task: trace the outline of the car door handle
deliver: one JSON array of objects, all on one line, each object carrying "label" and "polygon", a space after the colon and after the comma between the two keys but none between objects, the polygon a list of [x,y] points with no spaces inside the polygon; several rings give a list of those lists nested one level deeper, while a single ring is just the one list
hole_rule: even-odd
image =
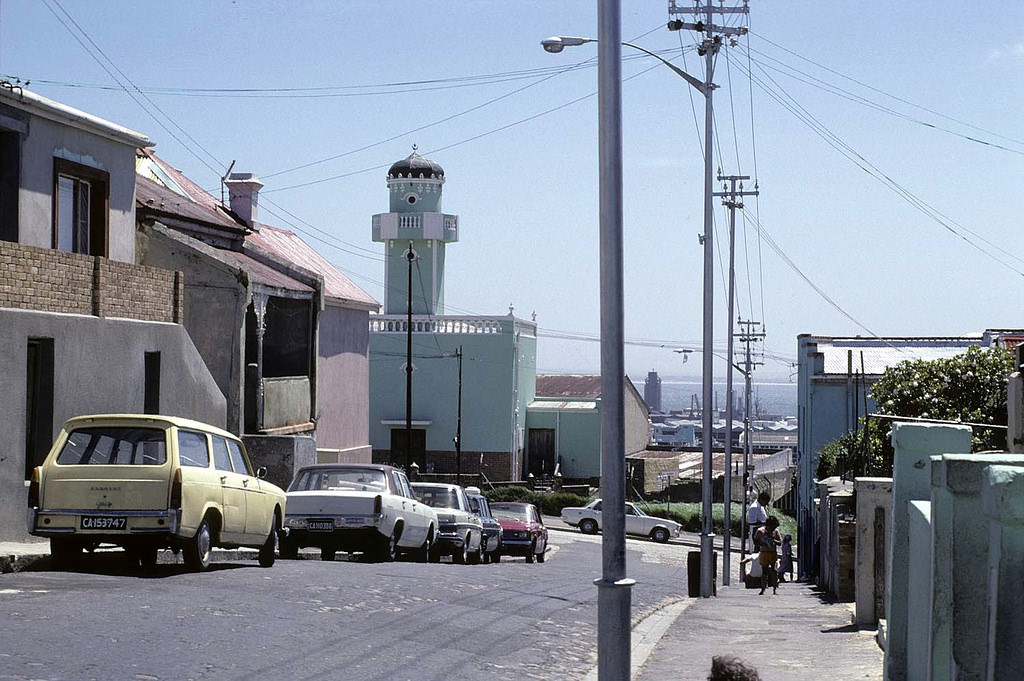
[{"label": "car door handle", "polygon": [[228,476],[224,475],[220,477],[220,482],[221,480],[222,485],[226,485],[227,481],[227,477]]},{"label": "car door handle", "polygon": [[247,478],[245,480],[244,478],[242,483],[244,487],[248,487],[249,481]]}]

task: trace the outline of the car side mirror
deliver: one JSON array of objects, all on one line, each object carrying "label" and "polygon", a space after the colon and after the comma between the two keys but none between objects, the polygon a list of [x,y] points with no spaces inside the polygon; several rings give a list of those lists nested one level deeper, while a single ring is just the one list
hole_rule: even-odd
[{"label": "car side mirror", "polygon": [[258,479],[264,479],[267,474],[267,470],[266,466],[261,466],[257,468],[255,475]]}]

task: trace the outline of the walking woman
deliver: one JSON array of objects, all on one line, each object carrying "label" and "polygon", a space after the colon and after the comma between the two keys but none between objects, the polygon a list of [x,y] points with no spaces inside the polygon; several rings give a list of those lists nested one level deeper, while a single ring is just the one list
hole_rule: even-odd
[{"label": "walking woman", "polygon": [[781,537],[778,530],[779,522],[776,516],[772,515],[767,518],[766,524],[755,532],[755,544],[759,552],[758,559],[762,571],[760,596],[765,593],[765,589],[770,585],[773,589],[773,594],[777,593],[778,579],[776,568],[776,563],[778,559],[777,547],[781,544]]}]

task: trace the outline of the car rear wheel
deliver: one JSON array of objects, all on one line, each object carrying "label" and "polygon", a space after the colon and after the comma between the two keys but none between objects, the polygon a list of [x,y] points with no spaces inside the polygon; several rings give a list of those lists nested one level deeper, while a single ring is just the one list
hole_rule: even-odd
[{"label": "car rear wheel", "polygon": [[468,555],[468,560],[469,564],[475,565],[479,564],[483,561],[484,555],[482,543],[478,547],[476,551],[471,551]]},{"label": "car rear wheel", "polygon": [[134,553],[135,558],[138,562],[140,568],[145,569],[152,569],[157,564],[158,550],[157,546],[144,546],[135,548]]},{"label": "car rear wheel", "polygon": [[491,554],[491,559],[492,563],[500,563],[502,556],[501,550],[497,550]]},{"label": "car rear wheel", "polygon": [[259,549],[258,560],[260,566],[266,568],[272,567],[274,565],[277,549],[278,530],[276,516],[275,516],[269,533],[264,543]]},{"label": "car rear wheel", "polygon": [[286,536],[279,541],[279,554],[282,559],[297,559],[299,547],[298,542],[294,539]]},{"label": "car rear wheel", "polygon": [[659,543],[668,543],[670,534],[666,528],[659,527],[654,529],[651,533],[651,538],[654,542]]},{"label": "car rear wheel", "polygon": [[79,544],[72,540],[65,538],[52,537],[50,541],[51,560],[54,567],[58,569],[71,569],[75,567],[81,556],[82,548]]},{"label": "car rear wheel", "polygon": [[393,528],[389,536],[380,538],[378,548],[374,553],[374,557],[377,562],[390,562],[395,560],[397,549],[397,533],[396,528]]},{"label": "car rear wheel", "polygon": [[184,551],[184,559],[186,564],[191,570],[199,572],[207,570],[210,564],[213,543],[211,530],[208,519],[204,518],[195,534],[186,545]]},{"label": "car rear wheel", "polygon": [[596,534],[598,531],[598,526],[596,521],[590,518],[582,520],[579,524],[579,528],[582,533],[587,534]]},{"label": "car rear wheel", "polygon": [[412,555],[415,562],[423,563],[431,560],[433,551],[432,530],[431,530],[420,547],[412,552]]}]

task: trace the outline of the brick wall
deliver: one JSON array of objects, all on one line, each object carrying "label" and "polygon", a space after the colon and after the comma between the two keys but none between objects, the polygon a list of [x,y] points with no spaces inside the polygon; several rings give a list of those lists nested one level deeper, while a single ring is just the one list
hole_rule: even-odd
[{"label": "brick wall", "polygon": [[181,323],[183,316],[183,278],[181,272],[114,261],[101,257],[84,255],[0,241],[0,307],[51,312],[127,318],[142,320]]}]

